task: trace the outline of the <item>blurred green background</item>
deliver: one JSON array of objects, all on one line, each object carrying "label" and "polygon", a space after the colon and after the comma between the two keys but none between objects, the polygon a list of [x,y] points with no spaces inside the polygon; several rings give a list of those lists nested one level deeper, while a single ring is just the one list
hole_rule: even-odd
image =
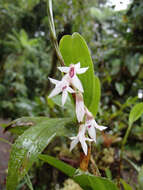
[{"label": "blurred green background", "polygon": [[[53,0],[53,11],[57,36],[59,41],[63,35],[78,32],[84,37],[90,49],[93,60],[95,70],[95,74],[99,77],[102,89],[101,99],[99,111],[97,116],[98,122],[109,126],[108,135],[104,135],[99,141],[104,141],[104,148],[102,153],[96,158],[99,163],[101,169],[111,166],[115,161],[109,160],[109,164],[104,156],[108,153],[111,158],[118,148],[118,144],[121,140],[128,125],[128,115],[133,105],[138,102],[142,102],[143,94],[143,4],[143,0],[134,0],[129,3],[126,9],[120,10],[107,0]],[[58,61],[50,39],[50,35],[47,12],[46,1],[42,0],[1,0],[0,3],[0,117],[13,119],[24,116],[47,116],[54,117],[72,114],[72,108],[68,107],[63,110],[60,106],[54,104],[47,99],[48,94],[52,88],[48,80],[49,77],[60,79],[60,74],[57,70]],[[143,132],[142,117],[135,125],[132,130],[127,148],[129,157],[137,163],[141,165],[143,161]],[[104,159],[98,160],[101,155]],[[117,3],[122,6],[122,1]]]},{"label": "blurred green background", "polygon": [[[142,68],[143,60],[142,49],[143,36],[142,34],[143,28],[142,24],[143,10],[143,2],[138,0],[129,4],[127,9],[118,11],[115,9],[114,5],[110,5],[108,1],[104,0],[103,1],[71,0],[67,1],[60,0],[58,1],[53,1],[54,16],[58,40],[65,34],[71,34],[76,31],[80,33],[86,40],[91,51],[92,56],[95,68],[95,72],[99,77],[101,81],[102,91],[102,97],[101,106],[104,111],[104,119],[109,118],[109,116],[123,105],[128,98],[138,96],[138,93],[142,94],[142,86],[143,72]],[[2,117],[11,118],[15,118],[24,115],[49,115],[49,110],[46,104],[46,97],[51,87],[48,81],[48,76],[53,77],[58,76],[56,68],[58,62],[56,58],[55,53],[51,44],[48,24],[48,20],[45,1],[35,0],[31,0],[27,1],[23,0],[11,2],[10,0],[1,0],[0,7],[0,80],[0,113]]]}]

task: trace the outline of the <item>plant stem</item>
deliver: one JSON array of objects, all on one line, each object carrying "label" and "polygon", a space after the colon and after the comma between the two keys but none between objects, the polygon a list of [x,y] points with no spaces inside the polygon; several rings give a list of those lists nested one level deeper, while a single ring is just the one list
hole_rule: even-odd
[{"label": "plant stem", "polygon": [[49,24],[51,34],[51,38],[56,52],[58,58],[61,65],[62,66],[66,65],[64,63],[64,61],[60,52],[57,39],[56,34],[54,22],[53,16],[52,5],[52,0],[48,0],[47,3],[47,9]]},{"label": "plant stem", "polygon": [[[62,66],[64,66],[64,64],[65,66],[64,61],[60,52],[57,39],[56,34],[54,22],[53,15],[52,4],[52,0],[47,0],[47,9],[49,24],[51,34],[51,38],[57,55],[57,59],[58,58],[61,65]],[[85,171],[87,170],[89,161],[90,160],[91,150],[91,145],[89,145],[88,153],[87,157],[86,154],[85,156],[83,152],[81,153],[80,168]],[[75,99],[74,95],[73,98]]]},{"label": "plant stem", "polygon": [[123,156],[123,154],[125,146],[126,143],[130,132],[132,127],[132,124],[129,124],[129,126],[126,131],[125,135],[122,142],[120,155],[119,168],[118,184],[119,189],[120,187],[120,183],[121,171]]},{"label": "plant stem", "polygon": [[95,174],[99,176],[101,176],[101,174],[95,161],[93,158],[93,157],[92,155],[90,159],[95,169]]},{"label": "plant stem", "polygon": [[123,139],[121,147],[120,160],[122,160],[124,149],[126,143],[131,129],[132,127],[132,125],[130,123],[129,126],[126,131],[125,135]]},{"label": "plant stem", "polygon": [[137,172],[141,171],[140,170],[140,168],[130,160],[126,157],[124,156],[123,155],[123,159],[129,163],[136,171]]},{"label": "plant stem", "polygon": [[83,171],[87,171],[89,162],[90,161],[91,151],[91,145],[89,145],[88,150],[88,152],[86,156],[83,152],[83,150],[80,154],[80,169]]},{"label": "plant stem", "polygon": [[0,137],[0,141],[4,142],[10,145],[12,145],[12,143],[11,143],[7,140],[3,138]]},{"label": "plant stem", "polygon": [[26,183],[30,190],[34,190],[32,183],[28,174],[26,174],[25,179]]}]

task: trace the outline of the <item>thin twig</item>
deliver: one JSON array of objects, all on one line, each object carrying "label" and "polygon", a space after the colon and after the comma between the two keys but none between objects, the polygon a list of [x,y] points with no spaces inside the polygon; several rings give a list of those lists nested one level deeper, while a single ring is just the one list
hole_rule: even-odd
[{"label": "thin twig", "polygon": [[123,159],[126,161],[138,172],[140,171],[140,168],[129,159],[125,156],[123,156]]},{"label": "thin twig", "polygon": [[5,139],[0,137],[0,141],[4,142],[12,146],[12,142],[11,144],[9,141]]},{"label": "thin twig", "polygon": [[101,176],[101,174],[95,161],[93,158],[92,154],[90,160],[93,165],[95,169],[96,174],[99,176]]},{"label": "thin twig", "polygon": [[121,172],[122,164],[123,156],[125,145],[127,141],[129,134],[131,130],[132,126],[130,123],[127,129],[124,137],[122,142],[120,156],[119,169],[118,183],[118,184],[120,188],[120,182]]},{"label": "thin twig", "polygon": [[51,35],[51,39],[53,43],[57,56],[61,65],[62,66],[66,65],[64,63],[64,61],[60,52],[57,39],[55,29],[54,21],[53,17],[52,4],[52,0],[48,0],[47,5],[48,9],[47,7],[47,11],[49,19],[48,18],[49,22],[50,29]]}]

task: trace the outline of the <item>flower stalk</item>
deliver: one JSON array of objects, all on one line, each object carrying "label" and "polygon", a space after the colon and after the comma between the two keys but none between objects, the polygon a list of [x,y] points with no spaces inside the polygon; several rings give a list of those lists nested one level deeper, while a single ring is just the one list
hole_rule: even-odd
[{"label": "flower stalk", "polygon": [[120,159],[119,166],[119,175],[118,179],[119,177],[118,182],[118,186],[120,189],[120,182],[121,172],[122,164],[123,156],[125,145],[127,141],[128,137],[132,127],[132,125],[130,122],[129,125],[127,129],[124,137],[121,145]]},{"label": "flower stalk", "polygon": [[64,61],[61,54],[59,50],[58,43],[56,35],[55,27],[54,22],[53,16],[52,5],[52,0],[47,0],[47,8],[48,18],[50,31],[51,35],[51,39],[53,43],[56,53],[57,56],[61,65],[62,66],[66,65],[64,63]]},{"label": "flower stalk", "polygon": [[83,152],[80,152],[80,169],[83,171],[87,171],[89,162],[91,157],[91,143],[88,143],[88,151],[86,156]]}]

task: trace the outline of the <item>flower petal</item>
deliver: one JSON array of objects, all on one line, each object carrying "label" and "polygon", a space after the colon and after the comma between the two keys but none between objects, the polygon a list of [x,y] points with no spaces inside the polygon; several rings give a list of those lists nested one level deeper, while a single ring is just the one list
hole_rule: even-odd
[{"label": "flower petal", "polygon": [[48,77],[50,81],[51,82],[56,85],[60,83],[62,81],[55,80],[57,79],[53,79],[49,77]]},{"label": "flower petal", "polygon": [[68,93],[66,89],[65,89],[62,94],[62,107],[64,105],[67,99]]},{"label": "flower petal", "polygon": [[81,68],[77,70],[76,71],[77,74],[81,74],[86,72],[88,69],[88,67],[84,67],[86,68]]},{"label": "flower petal", "polygon": [[105,126],[96,125],[95,127],[101,131],[105,130],[107,127]]},{"label": "flower petal", "polygon": [[71,80],[72,85],[78,89],[79,91],[84,92],[82,85],[78,77],[75,75]]},{"label": "flower petal", "polygon": [[52,90],[52,91],[48,97],[49,98],[51,98],[56,95],[60,93],[62,90],[60,86],[56,87]]},{"label": "flower petal", "polygon": [[71,93],[75,93],[75,92],[71,87],[67,87],[67,91]]},{"label": "flower petal", "polygon": [[107,127],[98,125],[94,119],[94,127],[101,131],[105,130]]},{"label": "flower petal", "polygon": [[94,142],[96,142],[96,131],[94,127],[89,125],[90,126],[87,126],[88,133],[91,139],[93,139]]},{"label": "flower petal", "polygon": [[92,142],[93,140],[94,139],[86,138],[85,137],[85,141],[87,141]]},{"label": "flower petal", "polygon": [[84,105],[83,99],[81,94],[76,94],[76,114],[78,122],[81,122],[82,121],[85,114]]},{"label": "flower petal", "polygon": [[76,136],[74,137],[68,137],[72,140],[74,140],[78,137]]},{"label": "flower petal", "polygon": [[[62,79],[62,81],[66,82],[68,84],[70,83],[70,79],[69,74],[65,74]],[[68,85],[68,86],[69,86],[70,85]]]},{"label": "flower petal", "polygon": [[85,137],[84,139],[80,139],[80,142],[83,150],[86,156],[87,154],[87,145],[85,141]]},{"label": "flower petal", "polygon": [[76,72],[79,68],[80,70],[80,62],[78,62],[78,63],[74,65]]},{"label": "flower petal", "polygon": [[70,67],[57,67],[61,72],[68,73],[70,69]]},{"label": "flower petal", "polygon": [[[73,148],[77,145],[79,141],[78,137],[72,141],[70,145],[70,150],[71,152]],[[72,138],[72,137],[71,136],[71,138]]]}]

